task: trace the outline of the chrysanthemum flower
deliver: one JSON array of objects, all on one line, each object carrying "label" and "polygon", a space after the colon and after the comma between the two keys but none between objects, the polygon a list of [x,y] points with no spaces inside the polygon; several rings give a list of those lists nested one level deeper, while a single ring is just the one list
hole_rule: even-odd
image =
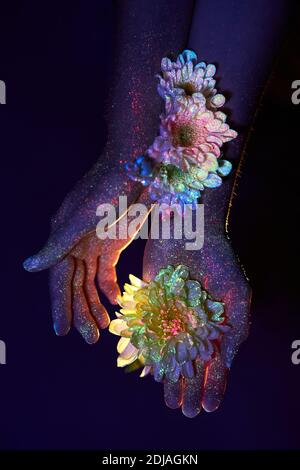
[{"label": "chrysanthemum flower", "polygon": [[[191,205],[194,209],[201,194],[197,185],[189,185],[189,175],[173,165],[168,165],[162,164],[159,169],[156,176],[149,187],[149,191],[151,199],[158,202],[160,205],[165,204],[169,207],[165,207],[166,213],[178,208],[179,208],[181,216],[185,213],[185,204]],[[161,214],[165,214],[163,210]]]},{"label": "chrysanthemum flower", "polygon": [[226,115],[222,112],[213,112],[207,109],[203,103],[198,103],[194,98],[191,102],[187,103],[185,99],[178,98],[176,105],[175,111],[161,116],[160,135],[156,137],[153,143],[147,151],[148,155],[157,161],[169,164],[173,164],[186,171],[191,164],[195,164],[205,171],[211,171],[212,166],[217,166],[217,161],[211,156],[220,157],[220,149],[223,144],[235,138],[237,134],[234,130],[230,129],[226,121]]},{"label": "chrysanthemum flower", "polygon": [[[221,176],[228,175],[232,167],[231,163],[225,160],[218,160],[211,154],[206,154],[207,170],[194,165],[190,165],[189,170],[185,172],[173,165],[163,164],[160,167],[155,177],[149,186],[149,190],[151,198],[161,204],[164,203],[170,206],[179,206],[181,214],[184,214],[186,204],[192,205],[193,209],[205,188],[214,188],[220,186],[222,182]],[[211,161],[209,167],[209,159]]]},{"label": "chrysanthemum flower", "polygon": [[211,298],[198,281],[190,279],[188,268],[179,264],[175,269],[172,265],[160,270],[158,274],[152,282],[146,283],[131,275],[130,278],[131,284],[125,284],[123,296],[119,299],[119,303],[122,308],[117,314],[117,319],[112,321],[110,325],[110,331],[115,334],[121,336],[117,349],[119,353],[118,366],[122,367],[138,361],[145,365],[141,376],[152,373],[156,381],[166,380],[176,382],[180,376],[193,377],[195,372],[194,361],[199,358],[205,361],[210,360],[224,332],[228,330],[229,326],[225,325],[224,308],[222,303]]},{"label": "chrysanthemum flower", "polygon": [[171,104],[171,99],[180,96],[204,99],[208,108],[215,109],[224,105],[225,99],[222,94],[218,94],[215,88],[216,80],[213,78],[216,72],[216,67],[212,64],[207,64],[203,61],[196,64],[197,60],[197,55],[192,51],[186,50],[178,56],[176,61],[172,62],[169,58],[163,58],[161,62],[161,75],[158,75],[159,80],[158,91],[161,97],[166,101],[167,112]]},{"label": "chrysanthemum flower", "polygon": [[166,204],[165,212],[161,207],[162,214],[167,214],[171,211],[176,210],[182,215],[184,215],[187,203],[193,210],[195,208],[202,191],[206,188],[214,188],[220,186],[222,182],[221,177],[227,176],[230,173],[232,166],[230,162],[223,159],[218,159],[212,154],[206,154],[206,168],[201,168],[195,165],[190,165],[188,170],[184,171],[172,164],[160,164],[154,165],[155,161],[147,156],[140,156],[136,158],[134,162],[126,165],[126,169],[129,177],[135,181],[137,181],[149,187],[149,194],[151,199],[161,205]]},{"label": "chrysanthemum flower", "polygon": [[185,50],[174,63],[169,58],[164,58],[161,63],[162,73],[160,77],[159,92],[166,102],[166,113],[161,116],[160,132],[144,155],[138,157],[132,164],[128,164],[126,168],[130,178],[140,182],[145,186],[149,186],[152,199],[160,203],[183,206],[187,204],[195,205],[205,187],[215,188],[221,185],[222,181],[221,177],[228,175],[232,167],[230,162],[220,159],[222,145],[235,138],[237,134],[226,122],[226,114],[216,109],[224,103],[224,96],[216,93],[214,76],[215,68],[212,64],[207,65],[203,62],[195,65],[197,57],[193,51]]}]

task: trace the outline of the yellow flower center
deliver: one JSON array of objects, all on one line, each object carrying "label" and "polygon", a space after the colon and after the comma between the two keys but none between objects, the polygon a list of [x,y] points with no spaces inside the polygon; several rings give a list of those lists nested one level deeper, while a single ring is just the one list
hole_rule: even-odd
[{"label": "yellow flower center", "polygon": [[186,82],[178,84],[178,88],[179,88],[183,89],[188,96],[192,96],[196,91],[194,84],[189,82]]},{"label": "yellow flower center", "polygon": [[178,334],[183,332],[187,332],[189,324],[195,326],[197,322],[193,313],[192,309],[183,310],[179,308],[175,305],[161,309],[148,316],[144,317],[144,320],[146,324],[148,329],[154,333],[162,339],[167,340],[177,336]]},{"label": "yellow flower center", "polygon": [[194,126],[191,124],[186,123],[182,124],[174,122],[172,128],[173,142],[172,142],[175,147],[179,146],[182,147],[192,147],[194,143],[196,138],[196,134]]}]

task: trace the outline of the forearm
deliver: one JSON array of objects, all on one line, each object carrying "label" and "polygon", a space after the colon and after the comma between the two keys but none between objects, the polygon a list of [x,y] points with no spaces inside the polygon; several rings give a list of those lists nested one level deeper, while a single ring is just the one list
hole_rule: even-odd
[{"label": "forearm", "polygon": [[155,74],[159,72],[161,58],[172,53],[176,54],[186,46],[190,25],[194,2],[193,0],[163,0],[159,1],[139,0],[120,0],[116,2],[117,24],[115,50],[116,56],[113,73],[112,84],[107,114],[108,126],[108,152],[115,162],[132,160],[139,154],[144,153],[156,136],[159,124],[159,115],[161,111],[161,100],[156,90]]},{"label": "forearm", "polygon": [[[189,41],[189,47],[195,50],[204,62],[217,63],[217,72],[218,76],[217,87],[228,99],[225,106],[229,111],[229,121],[232,127],[237,130],[239,134],[238,138],[224,146],[225,158],[231,160],[236,171],[238,166],[254,116],[257,105],[265,86],[278,50],[283,38],[290,11],[291,3],[285,0],[254,0],[250,2],[238,0],[229,0],[225,2],[218,0],[203,1],[196,1]],[[235,170],[224,182],[221,187],[204,193],[202,200],[205,206],[206,223],[223,225],[231,196],[235,178]]]},{"label": "forearm", "polygon": [[[78,215],[81,209],[86,213],[88,204],[90,213],[96,218],[96,207],[100,204],[109,202],[118,205],[118,196],[127,195],[129,204],[135,200],[143,186],[129,179],[124,168],[126,162],[134,160],[137,155],[145,152],[157,134],[161,109],[161,101],[156,90],[155,74],[159,72],[161,58],[173,51],[176,53],[186,45],[190,26],[194,0],[163,0],[159,1],[143,0],[119,0],[115,2],[116,24],[114,51],[114,63],[106,115],[108,129],[106,146],[95,165],[76,186],[67,197],[53,220],[53,228],[60,225],[74,214]],[[105,56],[103,62],[103,73],[105,73]]]}]

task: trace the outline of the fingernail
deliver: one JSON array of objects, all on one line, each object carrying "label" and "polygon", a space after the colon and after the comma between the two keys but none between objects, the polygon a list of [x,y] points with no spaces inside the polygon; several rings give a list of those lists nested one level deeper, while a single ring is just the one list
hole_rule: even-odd
[{"label": "fingernail", "polygon": [[53,325],[54,330],[56,335],[59,336],[64,336],[68,334],[70,330],[70,325],[66,324],[67,325],[58,324],[56,321]]},{"label": "fingernail", "polygon": [[194,406],[196,407],[190,406],[184,406],[183,404],[182,409],[182,413],[183,413],[185,417],[190,418],[195,418],[201,411],[201,406]]},{"label": "fingernail", "polygon": [[210,399],[205,399],[205,400],[202,404],[203,409],[207,412],[210,413],[216,411],[219,407],[221,403],[221,397],[220,399],[216,398],[212,398]]}]

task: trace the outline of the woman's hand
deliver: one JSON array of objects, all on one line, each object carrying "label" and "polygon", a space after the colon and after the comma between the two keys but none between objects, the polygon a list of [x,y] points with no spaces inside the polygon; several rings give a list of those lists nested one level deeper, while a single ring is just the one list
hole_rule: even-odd
[{"label": "woman's hand", "polygon": [[119,290],[117,283],[115,266],[123,249],[128,245],[133,237],[126,239],[112,239],[100,240],[96,234],[96,228],[99,218],[96,213],[100,204],[112,204],[116,209],[117,218],[125,214],[118,210],[119,196],[126,196],[128,206],[136,200],[141,193],[142,186],[129,180],[121,165],[113,167],[112,160],[103,157],[95,166],[76,186],[66,198],[58,212],[52,221],[52,230],[48,241],[41,251],[24,262],[25,269],[32,272],[50,268],[50,284],[54,329],[58,335],[64,335],[68,333],[72,323],[88,343],[95,343],[99,337],[99,329],[106,328],[109,323],[109,318],[106,310],[100,301],[95,282],[97,277],[99,287],[111,303],[115,303]]},{"label": "woman's hand", "polygon": [[116,298],[120,291],[117,283],[116,266],[121,253],[131,240],[113,240],[109,239],[103,240],[98,239],[95,231],[87,235],[60,261],[50,269],[50,286],[53,322],[56,334],[61,335],[67,334],[73,324],[88,344],[96,343],[99,338],[99,330],[107,327],[110,321],[107,311],[101,303],[97,289],[96,282],[111,303],[116,303]]},{"label": "woman's hand", "polygon": [[148,240],[144,256],[144,277],[145,281],[151,280],[159,270],[170,264],[174,265],[183,264],[189,268],[191,277],[201,282],[203,286],[214,299],[224,302],[226,319],[231,328],[222,338],[220,348],[211,361],[207,363],[197,360],[196,364],[197,374],[195,378],[189,379],[182,378],[175,384],[165,382],[164,387],[166,404],[172,408],[182,407],[183,413],[189,417],[194,417],[200,412],[202,407],[207,411],[214,411],[219,407],[225,391],[227,375],[233,359],[241,343],[247,338],[249,327],[249,312],[251,296],[251,290],[244,274],[228,240],[222,230],[208,229],[205,236],[203,249],[196,251],[189,251],[185,249],[186,240]]}]

